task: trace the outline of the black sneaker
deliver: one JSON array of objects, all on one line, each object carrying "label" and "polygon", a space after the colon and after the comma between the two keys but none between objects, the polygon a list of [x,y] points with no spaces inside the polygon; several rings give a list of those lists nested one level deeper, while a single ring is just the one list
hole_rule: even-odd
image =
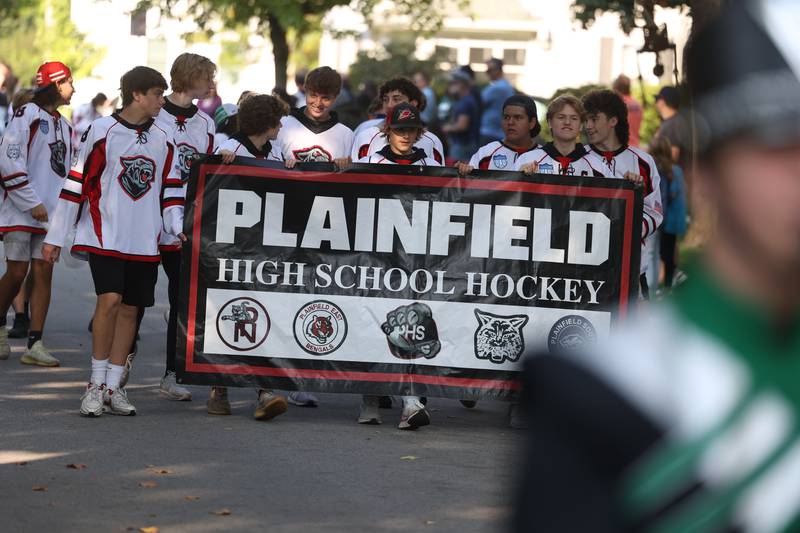
[{"label": "black sneaker", "polygon": [[460,400],[460,402],[464,407],[468,409],[472,409],[476,407],[477,403],[477,401],[473,400]]},{"label": "black sneaker", "polygon": [[381,409],[391,409],[392,407],[392,397],[390,396],[380,396],[379,402],[378,403],[378,407]]},{"label": "black sneaker", "polygon": [[28,333],[30,325],[30,319],[26,317],[20,318],[19,319],[15,317],[12,328],[8,332],[8,337],[13,338],[24,338],[28,337]]}]

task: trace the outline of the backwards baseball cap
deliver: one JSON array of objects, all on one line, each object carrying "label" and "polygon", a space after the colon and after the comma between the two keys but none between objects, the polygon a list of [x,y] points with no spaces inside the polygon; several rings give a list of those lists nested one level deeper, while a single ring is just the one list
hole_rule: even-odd
[{"label": "backwards baseball cap", "polygon": [[694,106],[693,110],[700,152],[704,152],[736,136],[746,135],[766,146],[780,147],[800,142],[800,51],[796,39],[796,25],[800,19],[800,2],[793,0],[735,0],[725,4],[718,16],[698,33],[687,53],[687,73]]},{"label": "backwards baseball cap", "polygon": [[387,115],[386,122],[387,126],[392,129],[409,128],[424,128],[426,124],[421,120],[418,109],[409,103],[401,103],[392,108]]},{"label": "backwards baseball cap", "polygon": [[654,101],[659,101],[657,100],[663,99],[667,105],[674,109],[678,109],[680,105],[680,96],[679,92],[677,88],[673,86],[665,86],[660,89],[655,98]]},{"label": "backwards baseball cap", "polygon": [[216,127],[220,128],[227,118],[234,116],[238,113],[238,106],[234,104],[230,103],[226,103],[217,108],[214,114],[214,118]]},{"label": "backwards baseball cap", "polygon": [[36,92],[44,90],[51,85],[72,76],[70,69],[63,62],[54,61],[50,61],[42,64],[37,71],[36,76]]}]

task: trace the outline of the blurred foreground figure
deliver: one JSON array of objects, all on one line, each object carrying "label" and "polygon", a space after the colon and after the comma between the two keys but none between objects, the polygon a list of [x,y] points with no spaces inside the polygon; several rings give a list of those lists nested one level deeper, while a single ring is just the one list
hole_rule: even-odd
[{"label": "blurred foreground figure", "polygon": [[800,49],[794,36],[800,14],[800,1],[727,2],[719,18],[699,34],[687,59],[700,151],[697,191],[717,207],[717,229],[685,285],[661,306],[627,322],[608,345],[592,353],[534,358],[529,370],[528,397],[531,431],[524,481],[514,524],[517,531],[573,532],[640,531],[687,532],[745,532],[800,531],[800,275]]}]

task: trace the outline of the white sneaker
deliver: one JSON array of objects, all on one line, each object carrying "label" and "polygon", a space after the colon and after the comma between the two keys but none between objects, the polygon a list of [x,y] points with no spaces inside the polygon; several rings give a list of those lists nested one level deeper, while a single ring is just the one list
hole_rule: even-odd
[{"label": "white sneaker", "polygon": [[317,407],[318,399],[313,394],[305,392],[299,391],[289,392],[288,398],[288,402],[294,405],[302,407]]},{"label": "white sneaker", "polygon": [[89,383],[82,397],[80,412],[81,415],[89,417],[99,417],[103,412],[103,394],[104,386],[91,383]]},{"label": "white sneaker", "polygon": [[39,340],[34,343],[32,347],[27,349],[19,361],[24,364],[34,365],[48,367],[56,367],[60,365],[59,360],[52,356],[44,346],[41,340]]},{"label": "white sneaker", "polygon": [[167,396],[168,399],[176,401],[191,401],[191,392],[187,389],[177,384],[175,372],[168,371],[161,381],[159,392]]},{"label": "white sneaker", "polygon": [[120,378],[120,383],[119,387],[124,388],[127,384],[129,378],[133,360],[136,356],[138,352],[138,345],[136,349],[133,353],[127,355],[125,362],[123,366],[123,372]]},{"label": "white sneaker", "polygon": [[430,424],[430,416],[421,402],[418,397],[403,397],[403,408],[400,421],[398,428],[405,430],[414,430],[420,427],[425,426]]},{"label": "white sneaker", "polygon": [[361,424],[369,424],[374,425],[381,424],[382,420],[379,411],[380,397],[371,395],[363,395],[358,423]]},{"label": "white sneaker", "polygon": [[0,326],[0,360],[7,360],[10,356],[11,351],[10,346],[8,340],[8,331],[5,326]]},{"label": "white sneaker", "polygon": [[136,410],[132,403],[128,400],[126,392],[124,388],[120,388],[113,390],[106,388],[103,395],[105,410],[115,415],[126,416],[132,416],[136,415]]}]

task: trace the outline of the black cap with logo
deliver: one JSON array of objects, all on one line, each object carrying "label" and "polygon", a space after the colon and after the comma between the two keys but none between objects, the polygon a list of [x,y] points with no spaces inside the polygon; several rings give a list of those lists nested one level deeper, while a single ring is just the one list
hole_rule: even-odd
[{"label": "black cap with logo", "polygon": [[386,123],[388,127],[393,129],[410,128],[424,128],[425,124],[421,119],[419,112],[416,107],[408,103],[401,103],[391,109],[386,118]]}]

